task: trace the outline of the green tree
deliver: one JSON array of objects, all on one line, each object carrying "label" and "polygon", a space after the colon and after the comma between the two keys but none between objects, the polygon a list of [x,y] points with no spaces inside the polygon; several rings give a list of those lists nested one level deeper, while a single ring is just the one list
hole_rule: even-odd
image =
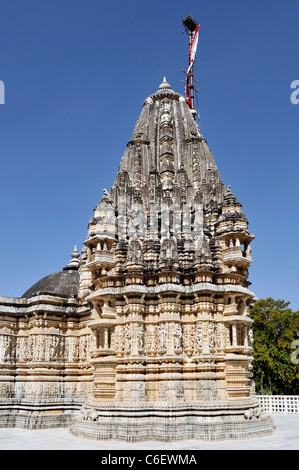
[{"label": "green tree", "polygon": [[256,302],[250,311],[250,317],[254,320],[253,327],[253,333],[254,337],[253,346],[254,350],[253,355],[253,376],[256,386],[257,393],[288,394],[299,394],[299,364],[293,363],[291,356],[293,352],[292,346],[293,341],[298,338],[299,328],[299,311],[295,312],[289,308],[290,302],[286,302],[282,300],[275,300],[269,297]]}]

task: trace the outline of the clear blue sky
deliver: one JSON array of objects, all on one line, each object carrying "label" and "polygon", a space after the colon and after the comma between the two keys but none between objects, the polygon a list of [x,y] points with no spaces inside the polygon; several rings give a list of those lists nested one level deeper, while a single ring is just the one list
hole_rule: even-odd
[{"label": "clear blue sky", "polygon": [[87,224],[104,188],[109,189],[113,183],[120,160],[128,142],[146,97],[156,91],[164,76],[176,91],[184,94],[183,71],[188,62],[187,39],[180,19],[190,14],[201,24],[197,57],[194,69],[200,91],[199,101],[202,131],[211,149],[225,185],[230,185],[248,217],[251,231],[257,237],[252,245],[253,264],[250,270],[251,288],[259,298],[269,296],[291,302],[292,309],[299,310],[299,235],[298,208],[299,106],[290,102],[291,82],[299,79],[299,1],[293,0],[147,0],[0,0],[0,78],[5,84],[5,104],[0,106],[0,147],[1,165],[0,210],[1,232],[0,295],[18,297],[40,278],[60,270],[68,263],[74,244],[80,249],[87,235]]}]

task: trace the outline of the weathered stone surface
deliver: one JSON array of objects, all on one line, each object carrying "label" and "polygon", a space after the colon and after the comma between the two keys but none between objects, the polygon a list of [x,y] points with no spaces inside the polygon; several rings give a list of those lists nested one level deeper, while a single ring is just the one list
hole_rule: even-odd
[{"label": "weathered stone surface", "polygon": [[[121,161],[114,185],[109,193],[105,191],[88,226],[89,231],[80,267],[81,276],[79,299],[92,305],[90,326],[94,337],[92,360],[94,371],[93,395],[88,403],[94,414],[94,420],[77,418],[71,428],[76,434],[136,440],[148,436],[169,440],[196,436],[215,438],[229,434],[236,435],[272,432],[271,420],[261,416],[255,398],[251,371],[252,338],[249,309],[255,295],[248,289],[248,268],[251,264],[250,243],[254,237],[248,230],[248,222],[241,205],[232,193],[222,182],[212,155],[183,96],[175,93],[165,81],[158,91],[145,100],[141,113]],[[247,418],[254,416],[255,424]]]},{"label": "weathered stone surface", "polygon": [[35,295],[48,294],[52,295],[56,295],[67,298],[72,297],[77,297],[78,293],[79,283],[79,275],[78,271],[69,270],[71,271],[62,271],[55,273],[51,274],[40,280],[24,293],[22,297],[25,298],[29,298]]},{"label": "weathered stone surface", "polygon": [[151,438],[163,440],[237,438],[267,434],[273,431],[273,421],[258,408],[251,372],[252,349],[252,334],[249,310],[255,295],[249,290],[248,269],[251,263],[250,244],[254,237],[249,231],[247,219],[231,189],[224,186],[211,153],[183,96],[173,91],[165,80],[156,92],[146,99],[131,138],[122,157],[115,181],[110,191],[105,190],[88,224],[88,232],[80,260],[75,249],[70,263],[61,271],[41,280],[19,299],[0,298],[0,425],[33,427],[69,425],[72,415],[83,405],[81,412],[73,418],[70,429],[74,434],[101,439],[122,439],[134,441]]}]

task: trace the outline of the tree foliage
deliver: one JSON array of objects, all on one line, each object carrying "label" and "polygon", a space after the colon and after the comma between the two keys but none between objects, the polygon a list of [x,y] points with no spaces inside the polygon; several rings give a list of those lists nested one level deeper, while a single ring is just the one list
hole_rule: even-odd
[{"label": "tree foliage", "polygon": [[253,346],[254,350],[253,355],[253,376],[256,386],[257,393],[286,394],[299,394],[299,364],[294,363],[291,358],[293,352],[294,340],[298,339],[299,327],[299,311],[295,312],[288,307],[290,303],[283,300],[275,300],[269,297],[256,302],[250,311],[250,316],[254,320],[253,327],[253,333],[254,337]]}]

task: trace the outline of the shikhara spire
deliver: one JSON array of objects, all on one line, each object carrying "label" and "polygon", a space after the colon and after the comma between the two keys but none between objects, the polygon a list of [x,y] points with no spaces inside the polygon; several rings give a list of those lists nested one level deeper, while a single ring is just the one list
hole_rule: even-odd
[{"label": "shikhara spire", "polygon": [[[124,153],[112,188],[99,201],[90,220],[81,263],[79,296],[82,312],[91,312],[89,325],[94,335],[93,363],[94,372],[93,395],[89,401],[89,413],[95,413],[94,425],[80,417],[71,429],[79,435],[118,438],[137,440],[148,438],[179,439],[183,437],[204,437],[208,427],[210,435],[223,435],[229,430],[236,437],[252,430],[251,416],[259,420],[261,415],[253,391],[250,369],[252,342],[249,308],[255,296],[248,288],[248,268],[251,264],[250,243],[254,237],[249,231],[247,218],[242,212],[242,207],[229,188],[225,188],[210,150],[201,134],[186,98],[173,91],[165,76],[157,91],[145,100],[131,138]],[[266,418],[254,423],[257,434],[270,432],[273,424]],[[214,420],[215,412],[228,424],[224,428]],[[188,432],[185,419],[179,416],[188,409]],[[146,424],[138,419],[146,409],[147,415]]]},{"label": "shikhara spire", "polygon": [[[147,270],[158,273],[161,269],[173,267],[176,271],[194,273],[200,270],[209,268],[208,279],[223,271],[232,283],[245,284],[251,260],[247,246],[254,237],[249,232],[246,216],[241,212],[241,206],[231,192],[230,187],[226,189],[222,181],[213,157],[193,118],[192,113],[184,97],[173,91],[165,77],[156,92],[145,100],[131,138],[123,155],[115,181],[109,193],[106,189],[102,198],[96,207],[88,226],[88,237],[85,243],[88,255],[86,264],[80,267],[90,272],[90,285],[95,286],[102,271],[106,275],[115,273],[125,275],[128,269]],[[234,264],[233,255],[228,265],[223,259],[222,252],[229,237],[229,243],[240,247],[243,243],[242,262]],[[81,282],[81,291],[85,294],[94,290],[86,282]],[[238,233],[233,233],[235,223]],[[234,281],[230,280],[233,272]],[[223,229],[225,223],[229,228]],[[96,290],[92,295],[97,296]]]}]

